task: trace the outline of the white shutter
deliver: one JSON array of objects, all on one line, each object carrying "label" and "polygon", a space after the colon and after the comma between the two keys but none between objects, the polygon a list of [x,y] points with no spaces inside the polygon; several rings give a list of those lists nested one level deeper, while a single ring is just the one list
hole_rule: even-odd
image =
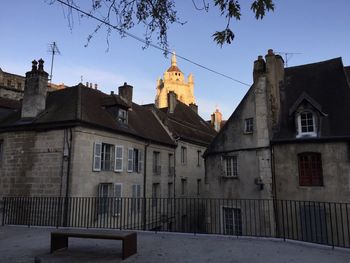
[{"label": "white shutter", "polygon": [[116,216],[120,215],[122,207],[122,198],[121,200],[122,194],[122,184],[120,183],[115,183],[114,186],[114,194],[115,200],[114,213]]},{"label": "white shutter", "polygon": [[138,165],[138,173],[142,173],[143,169],[143,162],[144,164],[143,159],[143,152],[140,148],[139,153],[138,158],[139,156]]},{"label": "white shutter", "polygon": [[116,145],[115,148],[115,160],[114,171],[118,172],[122,172],[123,170],[123,146]]},{"label": "white shutter", "polygon": [[94,145],[94,150],[93,167],[93,171],[101,171],[101,155],[102,143],[95,142]]},{"label": "white shutter", "polygon": [[133,152],[134,152],[133,148],[128,148],[128,164],[127,171],[129,172],[133,172],[133,164],[134,160],[132,159],[134,159]]}]

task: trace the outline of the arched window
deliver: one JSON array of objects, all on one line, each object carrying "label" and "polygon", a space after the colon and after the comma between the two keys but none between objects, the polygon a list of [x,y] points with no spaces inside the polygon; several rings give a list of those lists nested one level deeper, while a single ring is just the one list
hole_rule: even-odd
[{"label": "arched window", "polygon": [[299,179],[299,185],[302,186],[323,186],[323,179],[321,153],[309,152],[298,153]]},{"label": "arched window", "polygon": [[316,137],[317,133],[316,132],[316,118],[315,114],[311,111],[303,111],[298,114],[297,115],[297,129],[298,135],[297,133],[297,138],[306,136],[312,137]]}]

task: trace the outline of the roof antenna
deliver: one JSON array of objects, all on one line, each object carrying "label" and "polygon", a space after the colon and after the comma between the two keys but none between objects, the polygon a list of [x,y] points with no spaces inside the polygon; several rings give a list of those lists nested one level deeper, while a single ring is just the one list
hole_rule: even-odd
[{"label": "roof antenna", "polygon": [[303,53],[289,52],[275,52],[275,53],[283,56],[284,57],[285,67],[288,67],[288,62],[293,56],[294,55],[298,55]]},{"label": "roof antenna", "polygon": [[51,63],[50,80],[50,84],[52,83],[52,79],[53,77],[52,72],[53,74],[53,68],[54,58],[55,54],[59,54],[60,56],[61,52],[59,50],[57,45],[56,42],[52,42],[54,43],[49,44],[49,53],[53,54],[52,55]]}]

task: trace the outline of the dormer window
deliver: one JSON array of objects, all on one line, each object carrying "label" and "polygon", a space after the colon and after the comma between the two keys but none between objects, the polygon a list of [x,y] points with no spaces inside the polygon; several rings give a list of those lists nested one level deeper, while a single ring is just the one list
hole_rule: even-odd
[{"label": "dormer window", "polygon": [[118,112],[118,118],[117,116],[118,122],[120,122],[126,124],[127,124],[127,111],[124,109],[119,109]]},{"label": "dormer window", "polygon": [[316,137],[316,117],[314,113],[310,111],[302,111],[304,112],[300,112],[297,116],[297,124],[298,128],[297,133],[298,131],[297,138],[304,137]]}]

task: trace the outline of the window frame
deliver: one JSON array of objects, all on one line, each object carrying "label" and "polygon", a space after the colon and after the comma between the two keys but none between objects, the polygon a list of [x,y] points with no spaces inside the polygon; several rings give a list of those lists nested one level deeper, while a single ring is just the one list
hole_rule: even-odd
[{"label": "window frame", "polygon": [[[321,153],[315,152],[301,152],[303,153],[298,153],[298,164],[299,182],[299,186],[306,187],[320,187],[324,186],[323,173],[322,161],[322,157]],[[301,159],[304,158],[304,160]]]},{"label": "window frame", "polygon": [[241,236],[243,231],[243,227],[242,222],[243,224],[242,217],[242,213],[241,209],[242,208],[222,206],[223,226],[223,233],[227,235],[232,235]]},{"label": "window frame", "polygon": [[244,133],[247,134],[252,134],[254,130],[254,118],[252,117],[250,118],[246,118],[244,124]]},{"label": "window frame", "polygon": [[238,178],[239,176],[239,164],[238,155],[231,155],[229,156],[225,156],[223,157],[224,161],[224,177],[231,178]]},{"label": "window frame", "polygon": [[131,211],[135,213],[140,213],[141,211],[141,185],[139,184],[133,184],[132,187],[132,198],[131,207]]},{"label": "window frame", "polygon": [[[297,130],[297,138],[306,137],[315,137],[317,136],[317,132],[316,117],[314,112],[310,110],[305,110],[298,112],[296,116]],[[313,131],[307,131],[303,132],[302,117],[302,115],[308,115],[306,114],[311,114],[312,118],[312,127]],[[306,129],[308,127],[311,125],[306,124]],[[306,119],[306,121],[307,123],[309,119]]]},{"label": "window frame", "polygon": [[153,173],[156,175],[161,175],[161,153],[158,151],[153,151]]},{"label": "window frame", "polygon": [[[121,215],[122,207],[122,200],[123,184],[121,183],[114,183],[113,188],[113,193],[115,200],[114,210],[114,214],[115,216],[119,216]],[[118,197],[117,191],[117,187],[120,187],[120,194]]]},{"label": "window frame", "polygon": [[181,146],[181,149],[180,158],[181,156],[180,160],[182,165],[186,165],[187,163],[187,147],[183,146]]},{"label": "window frame", "polygon": [[117,117],[117,121],[124,124],[128,124],[128,114],[127,110],[120,108],[119,107]]},{"label": "window frame", "polygon": [[[113,153],[115,151],[114,147],[116,147],[112,144],[106,143],[101,143],[101,171],[112,171],[114,170],[113,165],[114,158]],[[107,168],[107,164],[109,165]],[[107,159],[106,157],[107,155]]]}]

